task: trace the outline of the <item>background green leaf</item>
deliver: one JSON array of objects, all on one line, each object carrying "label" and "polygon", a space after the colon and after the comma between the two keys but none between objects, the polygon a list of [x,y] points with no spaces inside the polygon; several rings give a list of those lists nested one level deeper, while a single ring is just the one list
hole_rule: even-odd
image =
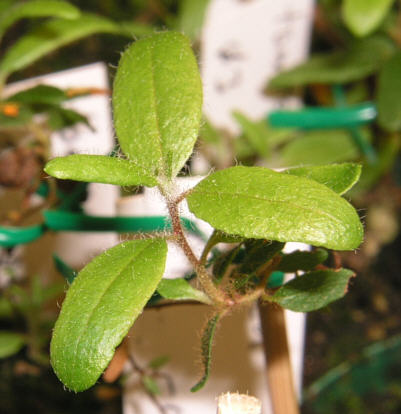
[{"label": "background green leaf", "polygon": [[125,154],[149,176],[162,176],[169,178],[176,176],[192,152],[197,137],[201,119],[202,89],[197,63],[188,39],[183,35],[172,31],[154,35],[136,42],[128,48],[121,58],[114,83],[113,102],[116,133],[122,149]]},{"label": "background green leaf", "polygon": [[284,254],[278,266],[277,265],[277,270],[287,273],[295,272],[299,270],[305,271],[309,271],[314,269],[317,265],[323,263],[328,257],[328,251],[319,248],[311,252],[307,251],[302,251],[298,250],[288,254]]},{"label": "background green leaf", "polygon": [[354,35],[362,37],[374,32],[382,22],[395,0],[343,0],[342,11],[343,20],[348,28]]},{"label": "background green leaf", "polygon": [[265,120],[257,122],[251,120],[244,115],[239,112],[235,112],[232,114],[241,127],[244,135],[258,155],[267,158],[270,153],[269,142],[268,144],[269,132],[270,132],[268,128]]},{"label": "background green leaf", "polygon": [[51,345],[51,361],[56,374],[67,387],[75,391],[81,391],[93,385],[111,360],[115,349],[120,343],[156,288],[164,271],[167,249],[166,242],[160,238],[125,242],[108,250],[96,258],[81,271],[68,291],[57,322],[54,329]]},{"label": "background green leaf", "polygon": [[118,158],[106,156],[75,154],[64,157],[55,158],[47,163],[44,169],[45,173],[60,179],[68,179],[78,181],[93,182],[120,185],[122,186],[141,185],[145,185],[151,187],[157,185],[157,181],[153,178],[145,175],[142,170],[136,166],[133,162]]},{"label": "background green leaf", "polygon": [[398,52],[384,66],[379,76],[377,96],[378,114],[378,123],[384,128],[390,131],[396,131],[401,129],[401,60],[401,52]]},{"label": "background green leaf", "polygon": [[47,54],[67,44],[84,37],[97,33],[103,33],[122,34],[119,25],[105,18],[89,14],[82,14],[79,18],[71,20],[61,19],[56,19],[46,22],[36,29],[26,35],[19,40],[7,51],[0,64],[0,80],[3,82],[13,72],[23,69],[42,57]]},{"label": "background green leaf", "polygon": [[80,17],[80,11],[73,5],[67,2],[59,0],[36,0],[23,3],[18,3],[0,15],[0,39],[7,29],[17,21],[24,18],[49,17],[56,17],[66,19],[74,19]]},{"label": "background green leaf", "polygon": [[328,84],[341,84],[358,80],[370,75],[380,69],[384,62],[390,57],[395,47],[386,39],[378,37],[353,42],[347,50],[337,51],[325,54],[315,55],[311,57],[308,61],[292,69],[282,72],[272,79],[269,84],[269,88],[286,88],[300,86],[317,83]]},{"label": "background green leaf", "polygon": [[348,163],[341,164],[336,164],[293,168],[284,171],[287,173],[293,175],[302,176],[313,180],[325,185],[340,195],[343,194],[349,190],[356,184],[360,177],[362,169],[362,166],[358,164]]},{"label": "background green leaf", "polygon": [[278,303],[285,308],[297,312],[309,312],[319,309],[344,296],[347,292],[349,279],[355,274],[350,270],[346,269],[341,269],[337,271],[329,270],[315,271],[293,279],[281,287],[270,299]]},{"label": "background green leaf", "polygon": [[159,284],[157,288],[158,293],[166,299],[177,300],[193,300],[207,304],[211,304],[210,300],[205,293],[191,286],[188,281],[182,278],[177,278],[175,279],[162,279]]},{"label": "background green leaf", "polygon": [[25,345],[25,341],[24,337],[20,334],[15,333],[11,332],[1,331],[0,334],[0,358],[5,358],[15,354]]},{"label": "background green leaf", "polygon": [[291,142],[282,149],[281,154],[281,164],[287,166],[293,166],[305,164],[317,165],[355,160],[361,155],[349,132],[345,130],[321,130],[319,131],[311,131],[304,134]]},{"label": "background green leaf", "polygon": [[10,102],[15,102],[27,104],[37,104],[54,105],[58,105],[68,99],[65,91],[56,87],[47,85],[38,85],[31,88],[26,89],[11,96],[6,99]]},{"label": "background green leaf", "polygon": [[178,29],[193,40],[195,40],[199,37],[200,33],[203,23],[208,4],[209,4],[210,0],[181,0],[180,3],[179,15],[178,24]]},{"label": "background green leaf", "polygon": [[362,241],[363,229],[355,209],[346,201],[327,187],[309,179],[276,172],[265,168],[255,167],[233,167],[212,174],[198,184],[187,197],[189,208],[198,217],[208,222],[214,227],[231,234],[237,234],[250,238],[260,238],[285,242],[294,241],[340,250],[351,250],[357,248]]}]

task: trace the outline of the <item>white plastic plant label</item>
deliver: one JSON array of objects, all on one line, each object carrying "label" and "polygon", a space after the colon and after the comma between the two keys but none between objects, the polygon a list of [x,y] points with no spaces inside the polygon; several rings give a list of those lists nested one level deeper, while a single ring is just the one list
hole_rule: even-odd
[{"label": "white plastic plant label", "polygon": [[[6,94],[10,95],[26,88],[41,84],[53,86],[65,89],[74,88],[93,88],[104,92],[77,98],[67,102],[65,106],[86,116],[93,129],[83,124],[78,124],[71,128],[66,128],[51,135],[51,153],[52,157],[69,155],[73,153],[105,155],[111,152],[114,145],[107,68],[104,63],[95,63],[89,65],[42,76],[20,82],[7,86]],[[55,248],[57,252],[66,262],[75,267],[81,267],[95,255],[118,242],[117,234],[109,233],[97,233],[63,232],[58,239]],[[83,206],[85,214],[114,216],[116,202],[119,195],[119,188],[115,186],[102,184],[89,184],[88,189],[88,196]]]},{"label": "white plastic plant label", "polygon": [[278,99],[266,96],[263,92],[269,79],[275,74],[304,60],[308,52],[313,11],[313,0],[212,0],[207,11],[201,41],[201,66],[204,89],[204,113],[211,123],[217,127],[225,129],[235,134],[239,132],[239,127],[231,117],[232,111],[237,110],[256,120],[263,117],[270,111],[283,105],[292,107],[300,104],[294,99]]}]

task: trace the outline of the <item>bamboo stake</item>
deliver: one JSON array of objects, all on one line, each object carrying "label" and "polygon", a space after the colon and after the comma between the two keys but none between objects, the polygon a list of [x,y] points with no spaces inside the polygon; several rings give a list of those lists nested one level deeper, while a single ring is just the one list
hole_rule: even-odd
[{"label": "bamboo stake", "polygon": [[264,341],[264,348],[266,360],[266,369],[270,395],[274,414],[299,414],[300,412],[295,391],[287,338],[284,309],[277,305],[266,304],[268,305],[259,305],[259,310]]},{"label": "bamboo stake", "polygon": [[218,400],[218,407],[217,414],[261,414],[261,402],[255,397],[243,394],[233,393],[227,393],[221,395]]}]

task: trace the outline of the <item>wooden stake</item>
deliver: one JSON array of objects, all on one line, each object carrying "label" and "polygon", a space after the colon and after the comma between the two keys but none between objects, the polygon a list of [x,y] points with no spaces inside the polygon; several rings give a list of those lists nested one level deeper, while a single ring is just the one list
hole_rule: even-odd
[{"label": "wooden stake", "polygon": [[284,309],[277,305],[268,304],[259,305],[259,310],[264,341],[264,348],[266,360],[266,369],[270,395],[274,414],[298,414],[300,413],[295,390],[288,345]]},{"label": "wooden stake", "polygon": [[261,414],[261,402],[256,398],[248,395],[235,393],[227,393],[221,395],[218,400],[218,409],[217,414]]}]

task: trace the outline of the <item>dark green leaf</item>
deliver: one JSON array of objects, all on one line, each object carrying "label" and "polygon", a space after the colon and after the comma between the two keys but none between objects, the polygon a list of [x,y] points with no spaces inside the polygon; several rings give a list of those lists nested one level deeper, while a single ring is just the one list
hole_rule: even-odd
[{"label": "dark green leaf", "polygon": [[52,86],[46,85],[38,85],[31,88],[24,90],[13,95],[7,98],[7,101],[12,102],[17,102],[27,104],[34,104],[57,105],[68,99],[68,98],[64,90]]},{"label": "dark green leaf", "polygon": [[293,175],[302,176],[313,180],[325,185],[340,195],[345,193],[353,187],[359,179],[362,171],[362,166],[358,164],[346,163],[338,164],[304,167],[292,168],[285,171],[285,172]]},{"label": "dark green leaf", "polygon": [[11,302],[7,299],[3,297],[0,297],[0,318],[6,318],[12,316],[13,312],[13,306]]},{"label": "dark green leaf", "polygon": [[283,249],[285,243],[278,242],[267,240],[248,240],[245,244],[246,249],[244,261],[243,262],[239,269],[239,273],[250,274],[256,272],[258,269],[270,260],[279,252]]},{"label": "dark green leaf", "polygon": [[356,160],[361,155],[349,132],[345,130],[322,130],[308,132],[286,145],[281,152],[282,164],[286,166],[292,166],[306,164],[317,165]]},{"label": "dark green leaf", "polygon": [[371,33],[377,29],[389,11],[395,0],[344,0],[342,6],[342,11],[343,19],[347,27],[354,35],[362,37]]},{"label": "dark green leaf", "polygon": [[201,350],[202,354],[202,360],[204,368],[204,375],[196,385],[191,388],[191,392],[195,392],[203,388],[207,381],[210,373],[211,361],[213,341],[214,336],[218,322],[220,318],[219,313],[212,318],[208,322],[202,336]]},{"label": "dark green leaf", "polygon": [[394,57],[385,64],[379,76],[377,96],[378,112],[378,123],[384,128],[390,131],[396,131],[401,129],[401,60],[401,52],[398,52]]},{"label": "dark green leaf", "polygon": [[184,35],[173,32],[165,32],[156,34],[136,42],[127,49],[120,61],[114,84],[113,102],[116,132],[122,149],[129,158],[142,169],[144,174],[155,177],[159,176],[169,179],[177,175],[192,152],[197,137],[201,119],[202,89],[197,64],[188,39]]},{"label": "dark green leaf", "polygon": [[106,18],[88,14],[84,14],[80,17],[73,20],[56,19],[46,22],[36,29],[19,40],[7,51],[0,64],[0,83],[4,81],[11,73],[23,69],[42,57],[47,54],[67,44],[84,37],[97,33],[106,33],[119,34],[120,30],[119,26]]},{"label": "dark green leaf", "polygon": [[265,158],[269,156],[270,153],[268,140],[269,136],[269,130],[265,120],[256,122],[251,120],[239,112],[234,112],[233,115],[236,120],[240,125],[243,133],[245,137],[249,142],[256,153],[260,156]]},{"label": "dark green leaf", "polygon": [[156,381],[151,377],[147,375],[144,375],[142,378],[142,382],[147,391],[151,394],[155,396],[158,395],[162,394],[161,393],[160,389]]},{"label": "dark green leaf", "polygon": [[59,0],[33,0],[25,3],[19,2],[12,7],[0,15],[0,39],[7,29],[16,22],[21,19],[26,18],[51,17],[57,17],[65,19],[77,19],[80,15],[80,11],[73,5],[67,2]]},{"label": "dark green leaf", "polygon": [[188,36],[193,40],[195,40],[199,37],[207,7],[210,1],[211,0],[181,0],[180,5],[179,14],[178,29],[182,32]]},{"label": "dark green leaf", "polygon": [[106,156],[73,154],[69,156],[56,158],[48,162],[44,169],[45,173],[60,179],[68,179],[77,181],[94,182],[119,185],[123,186],[140,185],[145,185],[151,187],[157,185],[157,181],[153,178],[145,175],[142,170],[136,166],[133,162],[119,158]]},{"label": "dark green leaf", "polygon": [[341,269],[337,271],[329,270],[315,271],[293,279],[281,287],[270,299],[278,303],[285,308],[297,312],[309,312],[319,309],[344,296],[347,292],[349,280],[354,274],[351,270]]},{"label": "dark green leaf", "polygon": [[56,374],[67,387],[75,391],[81,391],[93,385],[111,360],[115,349],[120,343],[158,285],[164,271],[167,249],[165,239],[148,239],[125,242],[106,251],[91,262],[80,272],[68,291],[54,329],[51,345],[51,361]]},{"label": "dark green leaf", "polygon": [[241,245],[239,245],[234,248],[230,250],[227,252],[221,254],[216,260],[213,266],[213,274],[217,280],[219,280],[224,277],[225,274],[230,264],[234,262],[237,256],[241,249]]},{"label": "dark green leaf", "polygon": [[61,129],[73,126],[77,124],[82,123],[86,125],[93,130],[92,126],[91,126],[87,117],[73,110],[64,108],[60,106],[54,106],[47,110],[48,118],[48,123],[50,127],[54,130],[61,130]]},{"label": "dark green leaf", "polygon": [[5,358],[15,354],[24,346],[26,341],[22,335],[15,333],[11,332],[1,331],[0,334],[0,358]]},{"label": "dark green leaf", "polygon": [[345,200],[324,185],[308,179],[274,171],[259,167],[233,167],[212,174],[195,186],[187,197],[189,208],[196,215],[216,228],[231,234],[237,234],[250,238],[258,238],[285,242],[294,241],[340,250],[354,250],[362,241],[363,229],[355,209]]},{"label": "dark green leaf", "polygon": [[391,55],[394,49],[390,42],[386,39],[380,38],[370,38],[353,43],[348,50],[332,52],[331,53],[312,56],[307,62],[287,71],[281,73],[275,77],[270,82],[269,87],[274,88],[285,88],[301,86],[317,83],[328,84],[342,84],[358,80],[366,77],[376,72]]},{"label": "dark green leaf", "polygon": [[175,279],[162,279],[159,284],[157,288],[158,293],[166,299],[175,300],[193,300],[207,304],[211,304],[210,299],[201,291],[191,286],[188,281],[182,278],[177,278]]},{"label": "dark green leaf", "polygon": [[287,272],[295,272],[299,270],[305,271],[309,271],[314,269],[317,265],[323,263],[328,257],[328,251],[319,248],[311,252],[307,251],[295,251],[291,253],[283,255],[282,259],[277,268],[278,271]]}]

